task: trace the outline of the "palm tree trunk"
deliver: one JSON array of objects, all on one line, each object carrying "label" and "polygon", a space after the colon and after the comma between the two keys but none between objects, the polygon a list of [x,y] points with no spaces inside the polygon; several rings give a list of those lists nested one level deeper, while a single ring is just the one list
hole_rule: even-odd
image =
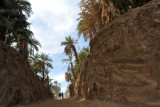
[{"label": "palm tree trunk", "polygon": [[50,82],[48,74],[47,75],[47,86],[49,90],[49,82]]},{"label": "palm tree trunk", "polygon": [[44,79],[44,68],[43,70],[43,80],[42,78],[43,84],[45,80]]},{"label": "palm tree trunk", "polygon": [[29,55],[28,49],[28,45],[25,41],[24,44],[24,55],[27,60],[28,58],[28,53]]},{"label": "palm tree trunk", "polygon": [[76,49],[74,45],[72,45],[72,49],[73,49],[76,61],[77,64],[79,65],[78,55]]},{"label": "palm tree trunk", "polygon": [[0,40],[2,40],[2,42],[5,42],[5,30],[3,30],[5,29],[1,30]]},{"label": "palm tree trunk", "polygon": [[43,75],[42,80],[44,84],[45,78],[45,66],[43,64],[43,72],[42,70]]},{"label": "palm tree trunk", "polygon": [[71,71],[74,78],[75,80],[75,76],[73,68],[73,63],[71,63]]},{"label": "palm tree trunk", "polygon": [[19,53],[24,55],[23,51],[24,53],[24,45],[23,41],[18,41],[17,46],[18,44],[19,52]]}]

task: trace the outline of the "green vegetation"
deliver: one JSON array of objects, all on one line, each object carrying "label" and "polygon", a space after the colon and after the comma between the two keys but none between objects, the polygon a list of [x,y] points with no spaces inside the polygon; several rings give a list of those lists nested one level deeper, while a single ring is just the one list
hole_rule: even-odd
[{"label": "green vegetation", "polygon": [[49,70],[47,69],[52,68],[53,68],[52,63],[51,65],[52,60],[53,59],[49,58],[49,55],[44,53],[38,54],[38,53],[34,55],[30,57],[29,56],[29,60],[31,68],[37,76],[37,73],[39,73],[43,76],[42,77],[41,79],[44,84],[46,80],[47,77],[48,79],[48,76]]},{"label": "green vegetation", "polygon": [[69,71],[65,73],[66,77],[65,78],[67,82],[68,82],[74,79],[75,77],[74,73],[74,69],[73,66],[74,68],[73,63],[72,59],[73,59],[71,55],[70,56],[69,54],[68,59],[63,59],[62,61],[67,64],[68,68],[67,66],[67,71]]},{"label": "green vegetation", "polygon": [[49,70],[49,69],[53,69],[52,63],[51,65],[52,59],[48,56],[50,55],[43,53],[39,53],[41,54],[36,53],[36,54],[29,57],[28,60],[29,63],[31,68],[35,75],[36,76],[38,76],[40,80],[41,80],[45,87],[49,89],[53,94],[55,99],[58,99],[58,95],[61,90],[61,84],[57,81],[49,78],[49,75],[48,75],[50,71]]},{"label": "green vegetation", "polygon": [[85,40],[92,40],[99,31],[106,25],[107,25],[114,20],[125,13],[129,10],[143,5],[149,1],[151,0],[81,0],[81,1],[79,4],[81,11],[79,14],[78,22],[79,21],[77,28],[79,37],[80,36],[84,35],[83,36]]},{"label": "green vegetation", "polygon": [[49,83],[53,80],[51,79],[50,79],[48,75],[50,71],[49,72],[49,68],[53,68],[52,63],[51,65],[52,60],[53,59],[49,58],[49,55],[44,53],[38,54],[38,53],[28,58],[29,63],[32,70],[33,72],[34,70],[34,74],[39,77],[39,78],[47,88],[51,88],[52,87],[51,85],[53,84]]},{"label": "green vegetation", "polygon": [[78,53],[79,63],[80,64],[75,64],[74,68],[75,72],[76,77],[80,72],[84,70],[84,64],[86,60],[86,59],[90,52],[89,47],[85,48],[85,47]]},{"label": "green vegetation", "polygon": [[24,0],[1,0],[0,3],[0,40],[9,45],[14,47],[18,52],[24,55],[27,60],[28,56],[34,53],[34,50],[38,51],[38,46],[41,46],[39,42],[34,38],[33,33],[29,28],[30,27],[30,23],[27,20],[30,16],[32,12],[31,5],[28,1]]},{"label": "green vegetation", "polygon": [[79,62],[77,52],[75,46],[77,44],[77,40],[75,40],[72,38],[70,37],[72,36],[68,36],[67,38],[66,36],[66,41],[62,42],[61,41],[61,46],[65,46],[64,52],[67,56],[68,55],[72,57],[73,53],[74,54],[76,61],[77,64],[79,64]]},{"label": "green vegetation", "polygon": [[[77,40],[75,41],[71,36],[67,36],[69,37],[66,37],[66,41],[62,42],[61,43],[62,47],[63,45],[65,46],[64,51],[64,52],[68,57],[67,59],[63,59],[62,61],[67,64],[68,68],[67,66],[67,72],[65,74],[65,78],[67,82],[68,82],[72,81],[71,82],[75,80],[80,72],[81,72],[84,66],[84,63],[86,58],[89,54],[89,47],[85,48],[84,48],[79,52],[77,52],[75,47],[76,47],[75,45],[77,44]],[[74,62],[73,55],[75,56],[75,60]]]}]

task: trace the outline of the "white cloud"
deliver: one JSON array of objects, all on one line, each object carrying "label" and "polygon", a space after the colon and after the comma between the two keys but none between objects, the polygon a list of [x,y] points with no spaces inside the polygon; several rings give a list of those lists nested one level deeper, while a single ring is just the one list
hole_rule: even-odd
[{"label": "white cloud", "polygon": [[66,82],[65,81],[65,77],[64,73],[59,74],[53,75],[52,74],[51,79],[53,79],[55,82],[55,80],[59,82],[58,83]]},{"label": "white cloud", "polygon": [[[40,50],[47,53],[54,54],[63,53],[63,47],[60,46],[61,43],[64,39],[65,41],[65,36],[67,36],[76,31],[76,28],[77,24],[76,19],[78,18],[79,8],[77,4],[78,4],[80,0],[39,0],[30,0],[32,7],[33,13],[34,13],[30,19],[30,21],[32,24],[31,29],[34,33],[35,37],[39,40],[42,46],[42,50],[41,48]],[[75,36],[77,36],[76,34]]]}]

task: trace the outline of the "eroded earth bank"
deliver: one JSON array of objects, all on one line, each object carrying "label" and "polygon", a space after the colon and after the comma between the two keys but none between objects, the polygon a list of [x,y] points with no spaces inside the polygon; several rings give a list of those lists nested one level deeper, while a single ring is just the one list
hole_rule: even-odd
[{"label": "eroded earth bank", "polygon": [[133,103],[138,103],[146,105],[155,105],[160,106],[160,0],[154,0],[141,7],[131,10],[124,15],[114,21],[107,26],[91,41],[90,46],[91,50],[85,65],[84,73],[83,71],[79,76],[79,77],[71,87],[71,96],[77,95],[87,99],[96,99],[114,102],[117,103],[122,103],[126,104]]},{"label": "eroded earth bank", "polygon": [[34,102],[41,99],[50,98],[52,97],[51,93],[45,88],[38,78],[38,77],[35,76],[31,70],[28,63],[24,57],[24,56],[20,54],[14,49],[8,46],[0,41],[0,107],[12,107],[13,105],[22,104],[28,104],[32,102]]},{"label": "eroded earth bank", "polygon": [[[112,22],[107,26],[94,38],[90,44],[90,54],[87,59],[85,63],[85,67],[84,71],[80,74],[76,81],[70,86],[71,92],[71,96],[79,97],[87,100],[83,100],[70,99],[61,101],[51,100],[42,100],[38,102],[25,106],[36,107],[46,106],[51,107],[66,107],[70,105],[70,107],[120,107],[131,106],[135,107],[160,106],[160,0],[154,0],[141,7],[131,10],[124,15]],[[51,98],[50,93],[44,87],[40,81],[33,74],[23,56],[19,54],[15,50],[0,42],[0,99],[0,105],[5,106],[12,106],[18,104],[28,104],[36,101],[43,98]]]}]

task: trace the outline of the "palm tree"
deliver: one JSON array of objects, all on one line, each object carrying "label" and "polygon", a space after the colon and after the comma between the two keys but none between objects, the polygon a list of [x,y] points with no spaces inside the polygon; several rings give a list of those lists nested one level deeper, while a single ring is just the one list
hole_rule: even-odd
[{"label": "palm tree", "polygon": [[[27,19],[30,15],[32,11],[31,10],[31,5],[28,1],[24,0],[1,0],[0,3],[0,23],[1,21],[0,26],[0,39],[4,42],[6,42],[7,37],[13,34],[15,26],[16,27],[18,27],[22,29],[23,28],[27,28],[29,23],[28,24]],[[16,24],[16,22],[21,22],[21,24]],[[22,22],[23,19],[23,24]],[[25,21],[26,23],[24,23]],[[27,27],[26,25],[27,24]]]},{"label": "palm tree", "polygon": [[10,19],[7,17],[11,15],[10,14],[14,13],[10,11],[13,11],[10,9],[11,5],[11,0],[10,2],[7,0],[1,0],[0,3],[0,41],[1,39],[4,43],[6,38],[6,33],[7,35],[9,31],[10,32],[12,28],[12,24]]},{"label": "palm tree", "polygon": [[52,81],[49,77],[49,75],[48,75],[50,71],[49,72],[49,68],[53,68],[52,64],[49,62],[52,62],[52,60],[53,59],[49,58],[49,55],[44,53],[38,54],[37,52],[36,54],[29,57],[28,60],[29,63],[32,70],[33,72],[34,70],[35,75],[39,76],[36,74],[41,73],[42,73],[42,77],[40,77],[40,78],[46,87],[50,87],[50,82]]},{"label": "palm tree", "polygon": [[30,57],[33,53],[34,55],[34,50],[38,51],[38,49],[39,51],[38,46],[41,47],[41,45],[38,40],[37,40],[31,36],[25,37],[24,37],[20,35],[19,35],[18,39],[19,39],[17,42],[17,48],[19,52],[19,53],[23,54],[26,59],[27,59],[30,54]]},{"label": "palm tree", "polygon": [[68,36],[67,38],[66,36],[66,41],[62,42],[61,41],[61,46],[65,46],[64,51],[65,54],[68,55],[72,56],[72,54],[73,52],[76,60],[76,63],[79,64],[78,56],[75,46],[77,43],[77,39],[76,41],[72,38],[70,37],[72,36]]},{"label": "palm tree", "polygon": [[79,60],[82,64],[84,62],[86,58],[89,54],[90,52],[89,47],[85,48],[85,47],[79,52],[78,57],[79,55]]},{"label": "palm tree", "polygon": [[63,59],[62,61],[68,65],[68,72],[72,71],[71,72],[73,77],[75,80],[74,69],[73,67],[75,66],[73,66],[72,57],[73,56],[69,55],[68,59]]},{"label": "palm tree", "polygon": [[45,80],[45,73],[46,69],[51,68],[53,68],[52,63],[51,65],[52,60],[53,59],[49,58],[49,55],[44,53],[41,53],[37,62],[38,67],[40,67],[42,75],[42,81],[44,84]]},{"label": "palm tree", "polygon": [[7,44],[11,46],[13,45],[11,44],[15,44],[17,45],[16,47],[19,52],[24,55],[27,60],[29,54],[31,54],[34,50],[38,51],[38,46],[40,46],[40,44],[33,36],[33,32],[29,30],[30,23],[27,22],[28,17],[30,16],[32,12],[31,5],[27,0],[1,0],[0,3],[0,39]]},{"label": "palm tree", "polygon": [[78,53],[79,61],[79,65],[75,64],[74,68],[74,72],[75,78],[76,78],[78,74],[82,71],[83,71],[85,60],[86,62],[86,59],[90,52],[89,47],[85,48],[85,47]]},{"label": "palm tree", "polygon": [[90,39],[91,41],[93,37],[94,38],[96,34],[100,27],[100,22],[99,24],[101,17],[101,15],[99,7],[99,3],[95,0],[81,0],[80,5],[79,3],[81,11],[79,14],[80,17],[77,19],[79,22],[77,28],[79,37],[80,35],[81,37],[82,33],[85,40]]},{"label": "palm tree", "polygon": [[49,90],[51,88],[50,83],[53,79],[50,79],[48,74],[49,74],[50,71],[47,69],[49,68],[45,69],[45,79],[44,84]]},{"label": "palm tree", "polygon": [[106,25],[107,25],[113,20],[121,15],[125,13],[132,7],[133,8],[137,8],[135,7],[140,6],[146,3],[151,0],[81,0],[81,2],[79,4],[81,11],[79,14],[79,18],[77,19],[79,22],[77,28],[78,32],[78,36],[82,36],[83,34],[84,39],[87,40],[89,39],[91,41],[100,30]]},{"label": "palm tree", "polygon": [[37,76],[37,74],[41,71],[41,67],[37,65],[40,65],[38,64],[39,60],[39,56],[40,57],[38,53],[36,53],[36,54],[29,57],[28,60],[29,63],[32,71],[33,71],[36,76]]},{"label": "palm tree", "polygon": [[79,23],[78,24],[77,28],[78,32],[79,37],[80,35],[81,37],[82,33],[85,40],[89,39],[92,40],[99,31],[107,24],[112,21],[112,17],[111,19],[112,14],[113,14],[115,13],[111,11],[114,11],[112,5],[109,5],[109,4],[111,0],[81,0],[80,5],[81,12],[79,13],[80,17],[81,18],[78,18]]}]

